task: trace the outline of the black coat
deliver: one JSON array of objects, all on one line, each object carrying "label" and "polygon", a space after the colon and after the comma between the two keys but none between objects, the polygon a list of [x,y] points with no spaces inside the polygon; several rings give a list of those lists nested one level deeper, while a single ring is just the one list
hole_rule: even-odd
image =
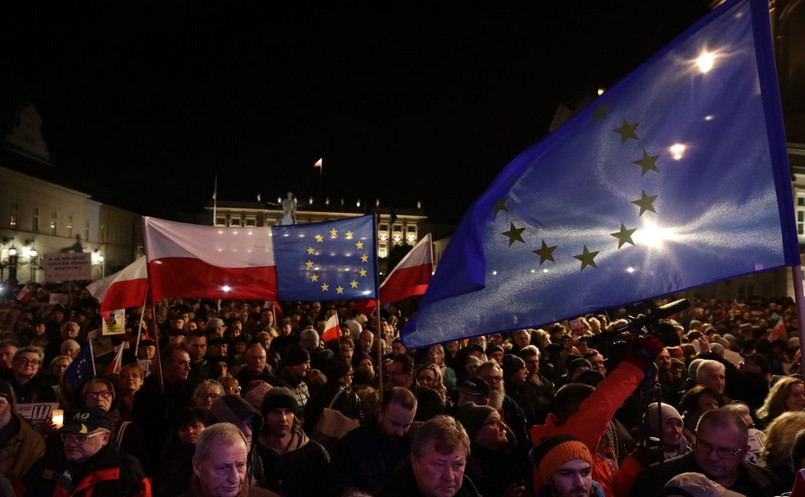
[{"label": "black coat", "polygon": [[301,430],[295,430],[291,448],[284,454],[280,454],[262,444],[258,444],[257,451],[262,461],[264,468],[264,481],[260,482],[260,486],[273,491],[285,497],[320,497],[327,494],[327,475],[329,463],[329,453],[318,443],[309,439]]},{"label": "black coat", "polygon": [[[145,488],[150,489],[151,483],[139,463],[134,457],[118,453],[111,441],[92,457],[83,463],[77,464],[69,463],[65,458],[61,444],[53,444],[42,458],[37,461],[18,485],[25,491],[21,495],[43,497],[62,495],[65,487],[70,494],[75,491],[77,495],[91,495],[95,497],[117,497],[140,496]],[[72,478],[68,479],[63,475],[67,470]]]},{"label": "black coat", "polygon": [[357,428],[345,436],[336,447],[332,457],[330,468],[330,495],[334,497],[339,496],[348,488],[356,488],[374,495],[392,480],[397,470],[403,466],[407,460],[410,449],[408,437],[393,440],[383,435],[377,423],[373,421]]},{"label": "black coat", "polygon": [[[376,496],[379,497],[425,497],[425,494],[419,489],[410,461],[396,474],[394,481]],[[481,497],[470,478],[465,474],[463,478],[462,486],[453,497]]]},{"label": "black coat", "polygon": [[[684,472],[695,472],[705,474],[696,462],[694,452],[671,459],[653,465],[641,471],[635,479],[632,492],[632,497],[655,497],[662,494],[663,486],[673,477]],[[762,467],[742,461],[738,469],[738,477],[735,483],[727,489],[751,497],[773,497],[789,491],[781,480],[770,471]]]}]

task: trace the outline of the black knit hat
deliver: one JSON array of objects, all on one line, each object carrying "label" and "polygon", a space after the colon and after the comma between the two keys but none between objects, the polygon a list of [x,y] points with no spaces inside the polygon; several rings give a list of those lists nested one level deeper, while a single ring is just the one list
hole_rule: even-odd
[{"label": "black knit hat", "polygon": [[9,383],[4,380],[0,380],[0,397],[5,398],[9,404],[13,406],[15,403],[15,396],[13,388]]},{"label": "black knit hat", "polygon": [[283,356],[283,366],[295,366],[310,361],[310,356],[307,350],[298,345],[295,344],[288,346]]},{"label": "black knit hat", "polygon": [[298,415],[299,405],[292,391],[285,387],[274,387],[266,393],[261,406],[261,414],[264,416],[274,409],[283,408],[287,408],[293,410],[294,414]]},{"label": "black knit hat", "polygon": [[503,373],[504,379],[508,379],[512,375],[517,372],[526,367],[525,363],[523,359],[517,356],[510,354],[505,354],[503,360]]},{"label": "black knit hat", "polygon": [[466,430],[471,441],[472,441],[481,429],[491,413],[496,412],[493,407],[486,405],[479,405],[472,402],[460,406],[457,412],[456,418]]}]

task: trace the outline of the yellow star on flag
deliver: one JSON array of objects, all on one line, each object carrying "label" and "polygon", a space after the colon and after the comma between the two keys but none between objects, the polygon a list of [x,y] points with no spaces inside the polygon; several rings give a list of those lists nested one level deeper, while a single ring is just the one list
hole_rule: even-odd
[{"label": "yellow star on flag", "polygon": [[336,288],[337,294],[343,294],[344,288],[342,286],[339,286]]},{"label": "yellow star on flag", "polygon": [[357,288],[358,286],[358,282],[354,280],[350,282],[351,288]]},{"label": "yellow star on flag", "polygon": [[598,268],[593,259],[598,255],[599,251],[590,252],[585,244],[583,249],[583,253],[578,255],[574,255],[573,258],[575,258],[581,262],[581,270],[584,270],[588,265],[594,268]]},{"label": "yellow star on flag", "polygon": [[363,242],[359,241],[356,244],[357,249],[363,249]]},{"label": "yellow star on flag", "polygon": [[326,284],[321,285],[322,292],[323,291],[328,291],[329,289],[329,285],[325,283]]},{"label": "yellow star on flag", "polygon": [[346,234],[346,238],[348,239],[352,239],[353,237],[353,232],[349,231],[347,231]]},{"label": "yellow star on flag", "polygon": [[366,277],[367,273],[368,272],[364,269],[361,269],[359,272],[360,276],[362,277]]},{"label": "yellow star on flag", "polygon": [[639,123],[635,123],[631,124],[625,119],[623,119],[623,125],[619,128],[614,129],[613,131],[621,135],[622,144],[626,142],[630,138],[636,140],[640,139],[636,134],[636,129],[639,125]]},{"label": "yellow star on flag", "polygon": [[316,238],[317,243],[323,243],[323,236],[321,235],[315,235],[315,240]]},{"label": "yellow star on flag", "polygon": [[307,250],[307,254],[309,255],[313,255],[315,251],[314,250],[312,247],[309,247]]},{"label": "yellow star on flag", "polygon": [[337,231],[336,229],[332,229],[330,232],[331,237],[333,237],[333,238],[337,236]]},{"label": "yellow star on flag", "polygon": [[315,264],[311,261],[309,259],[306,263],[306,265],[307,269],[311,269],[314,265]]},{"label": "yellow star on flag", "polygon": [[365,254],[364,253],[361,257],[361,261],[364,262],[368,262],[368,256]]},{"label": "yellow star on flag", "polygon": [[317,282],[319,277],[317,274],[314,274],[310,276],[312,282]]}]

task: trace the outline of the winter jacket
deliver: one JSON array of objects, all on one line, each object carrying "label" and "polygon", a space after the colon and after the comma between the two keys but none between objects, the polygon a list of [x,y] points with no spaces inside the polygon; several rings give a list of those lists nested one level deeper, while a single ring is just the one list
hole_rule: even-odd
[{"label": "winter jacket", "polygon": [[45,452],[45,443],[43,439],[26,420],[16,413],[12,413],[10,420],[6,427],[0,430],[0,473],[6,477],[12,485],[18,481]]},{"label": "winter jacket", "polygon": [[93,456],[83,463],[71,463],[66,460],[61,444],[57,444],[35,463],[22,480],[15,485],[17,497],[151,497],[151,482],[136,459],[128,455],[118,453],[111,443],[103,447]]},{"label": "winter jacket", "polygon": [[327,494],[327,476],[330,457],[326,450],[318,443],[309,439],[301,429],[295,429],[289,449],[283,454],[278,454],[275,450],[259,442],[257,450],[264,465],[264,481],[259,485],[280,494],[285,497],[320,497]]},{"label": "winter jacket", "polygon": [[[697,464],[694,452],[649,466],[638,474],[632,492],[632,497],[656,497],[662,494],[663,486],[673,477],[684,472],[695,472],[707,475]],[[738,466],[738,476],[735,482],[728,489],[749,497],[770,497],[779,495],[790,490],[785,486],[781,480],[770,471],[762,467],[743,461]]]},{"label": "winter jacket", "polygon": [[[378,497],[425,497],[425,494],[420,490],[415,477],[411,463],[407,462],[397,473],[393,481],[389,483],[384,490],[377,494]],[[465,474],[463,477],[462,486],[452,497],[480,497],[480,495],[469,477]]]},{"label": "winter jacket", "polygon": [[330,496],[338,497],[348,488],[356,488],[374,495],[392,480],[398,469],[404,465],[408,458],[410,447],[408,438],[392,439],[383,434],[377,422],[372,421],[355,429],[341,439],[333,454],[330,467]]},{"label": "winter jacket", "polygon": [[[644,371],[628,361],[623,361],[606,378],[599,383],[595,391],[581,403],[578,410],[562,425],[557,424],[557,418],[553,413],[549,414],[544,425],[534,425],[530,430],[531,440],[534,445],[539,445],[545,438],[556,435],[571,435],[583,442],[593,455],[592,478],[600,484],[606,497],[615,497],[614,484],[614,473],[608,462],[600,455],[599,444],[612,418],[617,410],[635,389],[644,377]],[[546,482],[541,482],[535,472],[534,488],[539,488]]]}]

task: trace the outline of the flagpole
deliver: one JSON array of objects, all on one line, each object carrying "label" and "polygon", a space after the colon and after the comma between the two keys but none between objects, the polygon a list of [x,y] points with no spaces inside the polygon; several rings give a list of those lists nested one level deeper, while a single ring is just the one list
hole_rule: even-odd
[{"label": "flagpole", "polygon": [[[146,307],[146,303],[144,303],[141,309],[140,321],[139,321],[137,337],[136,339],[134,352],[135,360],[137,360],[140,341],[142,333],[142,328],[144,320],[144,312]],[[146,294],[147,296],[147,289]]]},{"label": "flagpole", "polygon": [[93,372],[93,376],[97,376],[95,364],[94,350],[92,344],[92,339],[89,339],[88,341],[89,349],[90,347],[91,363]]},{"label": "flagpole", "polygon": [[213,205],[213,215],[212,226],[215,226],[217,218],[217,173],[214,178],[214,182]]},{"label": "flagpole", "polygon": [[805,354],[802,353],[803,348],[803,344],[805,344],[805,328],[802,324],[802,317],[805,316],[805,294],[803,293],[802,274],[801,265],[792,266],[793,283],[798,313],[798,323],[799,321],[798,331],[800,342],[800,374],[805,370]]},{"label": "flagpole", "polygon": [[161,353],[159,343],[159,333],[158,326],[156,322],[156,317],[157,315],[154,303],[152,302],[152,324],[154,328],[154,332],[156,352],[156,359],[157,367],[155,373],[158,376],[160,389],[160,393],[165,393],[164,384],[162,371],[161,358]]},{"label": "flagpole", "polygon": [[[381,303],[379,299],[379,279],[377,257],[377,229],[379,214],[376,210],[374,214],[373,238],[374,243],[373,245],[375,253],[373,254],[374,262],[375,296],[376,305],[375,310],[378,336],[377,337],[378,346],[381,342],[382,338],[382,326],[380,318],[380,307]],[[383,365],[382,356],[382,347],[378,347],[377,358],[377,371],[379,371],[378,380],[381,404],[383,400],[383,373],[382,369]]]}]

